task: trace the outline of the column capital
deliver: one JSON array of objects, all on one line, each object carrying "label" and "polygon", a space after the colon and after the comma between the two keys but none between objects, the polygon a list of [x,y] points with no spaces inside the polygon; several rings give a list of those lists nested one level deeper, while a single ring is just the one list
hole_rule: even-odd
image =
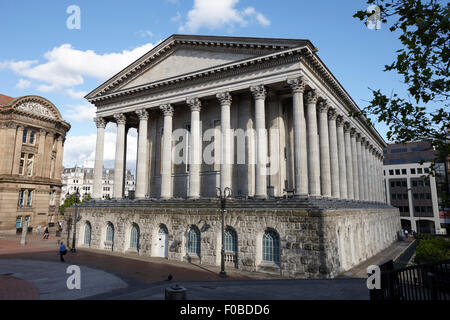
[{"label": "column capital", "polygon": [[126,116],[122,113],[116,113],[118,114],[114,114],[113,117],[115,118],[117,125],[122,124],[120,125],[125,125],[126,123]]},{"label": "column capital", "polygon": [[97,128],[105,128],[107,123],[104,118],[100,117],[94,117],[93,119],[95,123]]},{"label": "column capital", "polygon": [[257,85],[259,86],[254,86],[250,87],[250,90],[253,95],[255,100],[264,100],[266,97],[267,92],[264,86],[265,85]]},{"label": "column capital", "polygon": [[305,87],[305,82],[301,76],[300,78],[290,79],[287,80],[288,85],[290,86],[293,93],[304,93]]},{"label": "column capital", "polygon": [[351,129],[350,127],[350,133],[351,137],[355,137],[356,135],[356,129],[352,127]]},{"label": "column capital", "polygon": [[200,112],[201,110],[201,102],[199,98],[195,97],[196,98],[187,98],[186,101],[188,105],[190,108],[191,112],[195,112],[196,111]]},{"label": "column capital", "polygon": [[221,105],[231,104],[232,100],[232,98],[231,94],[227,91],[225,92],[223,92],[216,94],[216,96],[219,101]]},{"label": "column capital", "polygon": [[149,119],[149,115],[147,111],[145,110],[147,109],[138,109],[140,110],[136,110],[136,114],[138,115],[139,120],[142,120],[147,121]]},{"label": "column capital", "polygon": [[362,136],[360,132],[356,131],[356,135],[355,133],[356,137],[356,141],[359,142],[362,138]]},{"label": "column capital", "polygon": [[[41,129],[40,128],[39,133],[41,136],[45,136],[47,132],[45,129]],[[23,127],[22,128],[23,130]]]},{"label": "column capital", "polygon": [[317,108],[320,114],[321,113],[327,113],[330,107],[327,101],[325,100],[323,100],[318,103]]},{"label": "column capital", "polygon": [[24,130],[24,126],[19,124],[18,126],[17,124],[17,130],[19,130],[23,131]]},{"label": "column capital", "polygon": [[336,119],[337,128],[338,127],[343,127],[344,125],[344,117],[342,115],[338,115]]},{"label": "column capital", "polygon": [[317,91],[318,90],[313,89],[308,91],[307,90],[305,97],[307,104],[313,104],[317,103],[318,97],[319,97]]},{"label": "column capital", "polygon": [[66,138],[61,135],[60,134],[56,140],[58,141],[62,141],[62,143],[65,139]]},{"label": "column capital", "polygon": [[336,120],[338,115],[335,109],[330,107],[328,110],[328,119],[334,121]]},{"label": "column capital", "polygon": [[160,108],[162,111],[164,115],[164,116],[168,116],[172,117],[173,116],[173,112],[174,110],[171,104],[167,104],[165,105],[161,105]]},{"label": "column capital", "polygon": [[350,132],[351,126],[350,122],[346,121],[344,123],[344,132]]}]

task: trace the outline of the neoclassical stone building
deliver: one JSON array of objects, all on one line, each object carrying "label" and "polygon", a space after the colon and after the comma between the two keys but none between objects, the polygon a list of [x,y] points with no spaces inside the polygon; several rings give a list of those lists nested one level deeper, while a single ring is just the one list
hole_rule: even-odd
[{"label": "neoclassical stone building", "polygon": [[64,142],[66,134],[70,129],[70,125],[63,120],[58,110],[50,101],[38,96],[25,96],[16,98],[0,95],[0,148],[1,152],[0,163],[0,231],[13,232],[22,227],[25,220],[29,221],[29,227],[35,227],[39,225],[46,225],[50,222],[56,222],[58,211],[61,188],[61,179]]},{"label": "neoclassical stone building", "polygon": [[[295,277],[333,276],[383,249],[395,240],[399,224],[398,211],[385,204],[382,169],[382,151],[386,144],[374,128],[368,126],[363,117],[350,117],[348,112],[360,109],[316,54],[317,50],[308,40],[173,35],[85,97],[97,107],[97,142],[93,197],[100,200],[105,126],[109,121],[117,124],[114,202],[92,201],[81,208],[82,221],[78,224],[80,244],[111,250],[117,250],[211,264],[219,264],[221,246],[220,215],[217,209],[216,188],[233,190],[226,216],[225,246],[228,264],[236,268],[273,272]],[[123,173],[125,169],[127,130],[132,127],[138,129],[138,150],[136,180],[136,201],[123,201]]]}]

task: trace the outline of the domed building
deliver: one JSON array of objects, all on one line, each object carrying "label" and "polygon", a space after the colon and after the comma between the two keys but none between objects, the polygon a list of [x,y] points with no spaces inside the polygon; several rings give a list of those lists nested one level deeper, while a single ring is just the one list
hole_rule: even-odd
[{"label": "domed building", "polygon": [[21,230],[25,221],[28,221],[28,227],[34,229],[39,225],[46,225],[56,222],[58,211],[61,188],[61,179],[64,142],[66,134],[70,129],[70,124],[64,121],[60,113],[53,103],[42,97],[36,96],[26,96],[15,98],[0,94],[0,148],[1,152],[0,163],[0,231],[13,233]]}]

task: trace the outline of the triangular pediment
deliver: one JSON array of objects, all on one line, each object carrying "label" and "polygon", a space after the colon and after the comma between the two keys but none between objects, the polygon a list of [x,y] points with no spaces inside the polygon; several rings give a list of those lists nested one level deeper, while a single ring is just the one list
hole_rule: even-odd
[{"label": "triangular pediment", "polygon": [[314,48],[308,40],[231,37],[197,36],[173,35],[164,41],[86,96],[87,100],[116,92],[132,88],[215,67],[250,58],[254,58],[307,44]]},{"label": "triangular pediment", "polygon": [[179,48],[151,67],[149,69],[134,77],[134,79],[122,86],[117,87],[118,90],[126,89],[154,82],[194,72],[225,64],[232,62],[254,57],[254,54],[243,52],[228,52],[225,50],[206,50],[191,48]]}]

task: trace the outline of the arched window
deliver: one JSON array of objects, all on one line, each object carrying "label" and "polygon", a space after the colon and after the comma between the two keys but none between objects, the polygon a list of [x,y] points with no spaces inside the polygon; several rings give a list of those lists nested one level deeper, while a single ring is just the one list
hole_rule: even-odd
[{"label": "arched window", "polygon": [[274,262],[279,262],[279,237],[277,233],[273,230],[268,230],[264,233],[263,237],[262,242],[263,240],[262,246],[263,256],[262,254],[263,261]]},{"label": "arched window", "polygon": [[187,247],[189,255],[190,254],[196,254],[200,257],[200,234],[199,230],[195,227],[191,227],[188,234],[188,243]]},{"label": "arched window", "polygon": [[234,229],[233,229],[229,227],[225,229],[224,236],[224,247],[225,251],[233,252],[237,252],[237,235]]},{"label": "arched window", "polygon": [[87,222],[85,226],[84,240],[84,244],[86,245],[90,245],[91,239],[91,226],[89,222]]},{"label": "arched window", "polygon": [[130,240],[130,248],[133,249],[139,249],[139,227],[135,224],[134,223],[131,229]]},{"label": "arched window", "polygon": [[113,242],[114,240],[114,226],[110,223],[109,222],[107,227],[106,234],[106,241],[108,241]]}]

